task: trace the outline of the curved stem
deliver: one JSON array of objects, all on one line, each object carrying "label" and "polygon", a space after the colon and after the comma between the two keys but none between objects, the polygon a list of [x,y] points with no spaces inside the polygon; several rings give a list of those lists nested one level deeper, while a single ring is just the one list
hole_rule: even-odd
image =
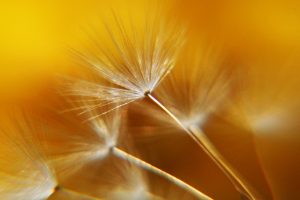
[{"label": "curved stem", "polygon": [[144,169],[154,173],[168,180],[174,184],[182,188],[191,193],[199,199],[204,200],[209,200],[213,199],[209,197],[195,188],[179,179],[172,175],[148,163],[124,151],[116,147],[112,147],[112,152],[115,156],[128,161],[129,162],[134,164]]},{"label": "curved stem", "polygon": [[224,173],[240,193],[250,199],[254,200],[256,199],[260,199],[249,188],[250,188],[236,171],[228,164],[215,147],[206,136],[202,131],[197,128],[193,127],[187,127],[170,111],[158,100],[153,96],[150,93],[146,93],[145,95],[171,117],[189,136],[196,142]]}]

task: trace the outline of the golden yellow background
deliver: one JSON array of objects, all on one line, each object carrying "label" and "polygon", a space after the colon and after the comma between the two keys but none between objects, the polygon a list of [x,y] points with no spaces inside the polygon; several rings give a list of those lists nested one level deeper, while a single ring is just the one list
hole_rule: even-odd
[{"label": "golden yellow background", "polygon": [[[82,41],[77,38],[82,37],[80,30],[81,26],[96,16],[105,14],[113,8],[117,12],[126,11],[127,7],[142,12],[141,5],[146,6],[140,1],[129,0],[125,1],[93,0],[79,1],[59,0],[45,1],[29,0],[25,1],[17,0],[0,2],[0,100],[1,110],[5,115],[7,105],[19,104],[34,109],[36,104],[45,104],[53,87],[55,75],[72,73],[72,68],[76,65],[70,57],[68,50],[70,46],[80,46]],[[298,56],[300,44],[300,2],[291,0],[256,1],[220,0],[170,0],[166,2],[170,9],[170,15],[178,17],[190,25],[190,31],[196,35],[200,35],[204,32],[223,41],[235,59],[244,61],[256,59],[260,60],[269,59],[274,60],[271,72],[277,70],[277,64],[286,61],[293,63],[293,73],[288,76],[298,77],[300,74]],[[256,143],[252,143],[252,133],[215,116],[205,129],[211,130],[211,137],[229,160],[243,172],[253,185],[259,189],[266,199],[299,199],[300,175],[300,138],[298,125],[285,132],[255,136]],[[157,142],[152,144],[153,154],[161,154],[160,158],[151,161],[189,182],[217,199],[239,199],[233,187],[203,153],[198,153],[196,149],[187,139],[175,138],[180,144],[174,148],[171,144]],[[255,150],[260,156],[260,162],[255,156]],[[274,84],[281,90],[280,86],[286,83]],[[299,116],[298,110],[295,110],[295,116]],[[268,181],[263,180],[263,176],[267,177]],[[176,154],[176,160],[171,156]]]}]

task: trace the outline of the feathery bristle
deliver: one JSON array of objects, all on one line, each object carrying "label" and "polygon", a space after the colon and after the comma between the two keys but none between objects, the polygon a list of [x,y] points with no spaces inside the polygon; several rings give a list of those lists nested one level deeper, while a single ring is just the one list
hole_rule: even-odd
[{"label": "feathery bristle", "polygon": [[[231,79],[229,75],[229,70],[228,66],[224,66],[224,59],[219,50],[214,46],[204,43],[196,44],[189,44],[185,47],[180,55],[173,71],[167,76],[162,84],[157,89],[154,93],[158,100],[175,116],[180,120],[180,123],[187,128],[191,126],[200,126],[204,124],[210,114],[214,112],[222,106],[230,93],[230,85]],[[170,120],[169,116],[156,114],[158,112],[152,109],[154,113],[150,114],[158,117],[165,123],[177,122]]]},{"label": "feathery bristle", "polygon": [[[56,179],[52,170],[48,165],[46,161],[41,154],[38,149],[35,148],[35,144],[30,135],[32,131],[30,127],[26,126],[26,122],[21,122],[21,118],[18,122],[14,121],[14,125],[11,124],[10,128],[6,128],[6,131],[1,131],[0,160],[0,193],[1,199],[12,200],[23,200],[26,196],[26,199],[39,200],[49,197],[54,191],[57,184]],[[17,122],[21,126],[15,127]]]},{"label": "feathery bristle", "polygon": [[93,129],[100,139],[103,140],[105,145],[108,149],[117,145],[117,143],[121,126],[121,119],[122,113],[119,111],[115,110],[115,111],[108,114],[99,118],[97,118],[91,121],[93,128]]},{"label": "feathery bristle", "polygon": [[108,39],[99,40],[97,35],[93,37],[91,46],[85,51],[77,53],[84,63],[83,65],[87,66],[95,72],[98,76],[97,81],[81,80],[74,80],[69,89],[68,94],[85,98],[85,100],[94,100],[94,102],[85,101],[88,103],[86,109],[91,110],[102,107],[104,105],[110,105],[111,109],[104,110],[101,114],[111,111],[115,108],[123,106],[138,99],[145,97],[145,93],[153,91],[171,70],[174,66],[178,51],[182,45],[183,41],[183,28],[178,29],[178,25],[172,22],[165,22],[163,18],[158,19],[158,16],[153,16],[149,15],[145,20],[144,24],[134,25],[130,22],[130,26],[124,26],[124,22],[115,16],[115,25],[111,24],[105,27],[108,33]]},{"label": "feathery bristle", "polygon": [[[67,177],[73,174],[86,165],[94,161],[100,161],[107,158],[110,154],[111,148],[117,145],[120,129],[122,125],[121,120],[122,113],[117,110],[111,112],[106,115],[90,120],[89,124],[87,124],[87,127],[81,129],[79,135],[75,135],[75,133],[69,133],[69,131],[64,131],[59,134],[60,140],[56,142],[61,142],[65,144],[68,148],[62,150],[62,147],[55,145],[50,147],[51,160],[53,164],[57,169],[58,173],[61,174],[65,177]],[[93,116],[95,112],[91,111],[92,112],[84,113],[88,116]],[[77,121],[74,123],[78,123],[83,126],[84,125]]]}]

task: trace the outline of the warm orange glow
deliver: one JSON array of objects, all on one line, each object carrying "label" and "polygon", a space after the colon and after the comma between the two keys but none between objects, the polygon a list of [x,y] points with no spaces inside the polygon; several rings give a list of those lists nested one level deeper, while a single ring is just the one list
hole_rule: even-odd
[{"label": "warm orange glow", "polygon": [[[88,33],[93,29],[99,32],[95,35],[100,38],[104,35],[103,22],[112,27],[112,32],[118,31],[114,16],[120,17],[124,26],[129,27],[134,25],[139,28],[143,27],[145,16],[157,16],[157,27],[162,26],[164,18],[171,19],[184,27],[185,45],[198,53],[192,54],[188,51],[179,51],[181,44],[179,41],[172,55],[159,61],[166,65],[176,62],[173,79],[167,79],[153,96],[170,108],[165,114],[163,109],[151,104],[151,98],[139,98],[135,103],[130,101],[122,113],[123,125],[120,145],[137,157],[183,180],[205,194],[216,199],[240,199],[239,194],[229,180],[201,149],[183,131],[196,123],[226,159],[260,195],[264,199],[284,200],[289,199],[299,199],[300,141],[299,131],[300,97],[300,58],[300,3],[295,0],[249,0],[245,1],[233,0],[165,0],[161,1],[141,0],[57,0],[49,1],[27,0],[3,0],[0,5],[0,121],[3,121],[0,130],[7,128],[13,136],[16,131],[6,118],[13,118],[22,114],[12,114],[17,107],[27,110],[34,116],[33,127],[43,121],[51,134],[35,136],[50,147],[44,151],[55,159],[54,168],[69,168],[78,160],[92,152],[72,155],[62,162],[67,149],[81,151],[88,149],[85,145],[96,141],[96,136],[85,136],[94,131],[84,122],[85,116],[72,111],[60,112],[72,109],[70,102],[60,95],[62,87],[60,82],[62,76],[85,77],[85,69],[80,68],[82,64],[72,53],[71,49],[82,51],[93,51]],[[79,171],[65,178],[63,173],[55,177],[67,187],[94,197],[122,196],[126,188],[121,187],[112,192],[112,183],[108,181],[108,171],[113,169],[118,175],[131,170],[132,166],[118,158],[108,158],[103,166],[95,159],[89,157],[90,164],[83,163],[73,168]],[[184,198],[194,199],[192,194],[154,174],[150,171],[142,174],[139,180],[149,186],[140,185],[142,192],[156,192],[154,199],[160,196],[173,200]],[[138,63],[153,52],[147,51],[138,57],[133,50],[130,55],[124,54],[114,57],[120,64],[124,55],[134,57],[130,61]],[[98,44],[111,48],[114,44],[108,36]],[[2,152],[14,154],[5,148],[11,144],[2,145],[3,140],[0,134],[0,158]],[[170,35],[163,49],[172,51]],[[52,200],[68,197],[67,193],[51,196]],[[90,106],[83,98],[74,105]],[[114,176],[112,182],[122,182],[124,177]],[[140,40],[132,30],[129,35],[136,41]],[[187,117],[182,121],[183,130],[178,127],[180,117]],[[170,32],[175,36],[180,40],[181,32]],[[205,95],[193,95],[192,93],[204,91]],[[160,40],[152,40],[156,49]],[[194,70],[208,65],[213,65],[203,70]],[[179,83],[178,87],[169,88],[174,82]],[[127,170],[121,170],[115,163],[119,163]],[[122,69],[129,77],[133,72]],[[16,167],[10,169],[16,173],[21,170]],[[180,67],[189,67],[187,71],[180,71]],[[112,52],[117,55],[121,53],[117,48]],[[197,62],[201,59],[214,59],[207,61]],[[202,103],[196,107],[195,99]],[[186,115],[180,111],[190,109]],[[194,120],[189,119],[189,114],[195,116]],[[23,157],[22,152],[13,158]],[[90,89],[85,84],[81,90]],[[116,98],[116,94],[112,92],[111,99]],[[80,144],[77,138],[85,138]],[[186,89],[184,93],[177,92],[181,89]],[[135,151],[126,147],[135,146]],[[114,163],[114,168],[109,165],[110,161]],[[199,46],[203,51],[196,51]],[[209,50],[210,54],[202,53]],[[169,113],[170,109],[176,116]],[[109,148],[104,155],[109,154]],[[16,118],[15,121],[24,122]],[[123,35],[119,34],[117,40]],[[118,103],[123,102],[123,97]]]}]

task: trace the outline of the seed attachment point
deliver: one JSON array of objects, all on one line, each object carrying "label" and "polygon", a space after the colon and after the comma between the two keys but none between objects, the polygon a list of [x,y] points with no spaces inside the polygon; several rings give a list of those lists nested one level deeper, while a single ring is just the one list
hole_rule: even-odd
[{"label": "seed attachment point", "polygon": [[151,91],[148,90],[144,92],[144,95],[147,96],[152,93],[151,92]]}]

